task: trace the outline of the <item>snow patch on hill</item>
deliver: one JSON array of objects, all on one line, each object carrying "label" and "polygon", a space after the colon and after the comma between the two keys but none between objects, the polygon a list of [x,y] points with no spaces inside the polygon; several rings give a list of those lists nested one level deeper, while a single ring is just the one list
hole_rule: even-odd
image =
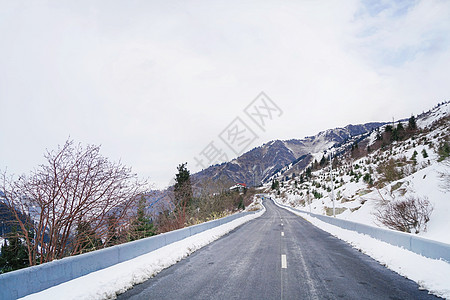
[{"label": "snow patch on hill", "polygon": [[[333,170],[334,202],[336,217],[369,225],[387,228],[376,218],[375,213],[388,202],[414,198],[429,201],[433,209],[425,230],[418,232],[419,236],[450,244],[450,191],[442,186],[445,180],[441,174],[450,174],[450,158],[440,162],[439,148],[444,141],[448,141],[450,130],[449,126],[450,102],[447,102],[421,115],[417,120],[418,127],[425,129],[418,131],[405,140],[394,142],[361,157],[353,158],[348,149],[345,155],[338,157],[338,167]],[[271,191],[272,195],[278,197],[285,203],[297,208],[323,215],[332,215],[333,200],[332,202],[329,162],[323,168],[312,172],[312,179],[305,180],[298,174],[293,178],[289,176],[279,176],[280,186],[279,191]],[[387,166],[391,160],[394,164],[400,178],[390,181],[382,178],[387,175],[380,167]],[[366,145],[374,145],[378,133],[375,131],[360,140],[363,144],[365,140]],[[313,160],[320,161],[324,152],[313,153]],[[349,148],[348,144],[334,149],[335,154]],[[407,121],[402,123],[405,129],[409,125]],[[380,133],[385,131],[386,125],[380,128]],[[272,184],[266,184],[268,190]],[[352,139],[348,143],[355,143]]]}]

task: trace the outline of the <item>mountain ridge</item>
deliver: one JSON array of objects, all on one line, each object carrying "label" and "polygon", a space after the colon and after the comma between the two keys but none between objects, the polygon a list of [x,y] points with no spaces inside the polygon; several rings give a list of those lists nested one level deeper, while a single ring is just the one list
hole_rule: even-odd
[{"label": "mountain ridge", "polygon": [[350,124],[344,127],[324,130],[313,136],[308,136],[302,139],[274,140],[265,143],[250,150],[229,162],[211,166],[199,172],[192,174],[193,182],[201,182],[206,179],[219,180],[225,180],[231,183],[241,182],[245,183],[249,186],[257,186],[266,181],[277,172],[289,164],[301,162],[300,166],[306,165],[311,159],[311,154],[321,152],[336,144],[342,143],[352,137],[369,132],[377,128],[386,124],[386,122],[371,122],[357,125]]}]

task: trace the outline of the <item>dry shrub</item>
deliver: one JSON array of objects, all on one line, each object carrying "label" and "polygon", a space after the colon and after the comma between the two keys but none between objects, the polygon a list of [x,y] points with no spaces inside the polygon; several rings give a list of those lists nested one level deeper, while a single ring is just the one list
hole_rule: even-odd
[{"label": "dry shrub", "polygon": [[378,221],[389,228],[392,229],[410,233],[413,231],[417,234],[421,231],[426,231],[426,225],[430,218],[433,208],[427,198],[410,197],[399,201],[395,200],[381,206],[374,214]]},{"label": "dry shrub", "polygon": [[381,175],[379,181],[382,183],[390,182],[398,180],[402,178],[402,172],[398,169],[398,165],[396,161],[392,158],[386,162],[382,163],[379,164],[377,168],[377,172]]}]

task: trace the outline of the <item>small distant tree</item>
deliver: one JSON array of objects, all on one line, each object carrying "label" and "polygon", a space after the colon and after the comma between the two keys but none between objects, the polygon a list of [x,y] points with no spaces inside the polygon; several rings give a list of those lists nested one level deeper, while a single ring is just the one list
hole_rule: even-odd
[{"label": "small distant tree", "polygon": [[244,199],[242,195],[239,196],[239,201],[237,207],[238,210],[244,210],[245,208]]},{"label": "small distant tree", "polygon": [[320,166],[322,167],[326,164],[327,160],[325,157],[325,155],[323,155],[319,163]]},{"label": "small distant tree", "polygon": [[146,200],[144,196],[141,196],[138,206],[137,212],[135,217],[131,224],[130,233],[130,241],[144,238],[152,236],[156,234],[156,229],[151,218],[150,218],[146,212]]},{"label": "small distant tree", "polygon": [[7,239],[5,239],[1,247],[0,260],[0,273],[4,273],[15,270],[23,268],[29,266],[27,249],[26,245],[22,242],[20,238],[16,228],[14,226],[13,229],[8,235]]},{"label": "small distant tree", "polygon": [[276,189],[277,191],[279,188],[279,181],[277,180],[273,180],[272,182],[271,189],[274,190]]},{"label": "small distant tree", "polygon": [[300,182],[300,184],[304,183],[304,177],[302,173],[300,176],[299,184]]},{"label": "small distant tree", "polygon": [[427,158],[428,156],[428,154],[426,150],[424,149],[423,148],[422,153],[423,158]]},{"label": "small distant tree", "polygon": [[380,182],[390,182],[395,181],[402,178],[402,174],[400,170],[397,169],[395,160],[391,158],[391,159],[386,162],[380,163],[377,167],[377,172],[381,175],[380,178]]},{"label": "small distant tree", "polygon": [[438,150],[438,154],[439,156],[438,161],[440,162],[444,160],[450,156],[450,144],[447,142],[442,142],[439,146]]},{"label": "small distant tree", "polygon": [[193,199],[193,195],[191,182],[190,177],[190,171],[186,168],[187,163],[181,163],[177,168],[178,172],[175,178],[174,192],[175,202],[175,211],[177,223],[177,228],[183,228],[185,225],[187,213],[189,209]]},{"label": "small distant tree", "polygon": [[417,163],[417,158],[418,152],[415,150],[411,158],[412,161],[415,166]]},{"label": "small distant tree", "polygon": [[312,172],[311,167],[307,167],[305,172],[306,178],[311,178],[312,174]]},{"label": "small distant tree", "polygon": [[374,184],[373,183],[373,181],[370,174],[369,173],[365,173],[365,175],[363,177],[363,181],[370,185]]},{"label": "small distant tree", "polygon": [[380,131],[378,127],[376,130],[376,139],[377,141],[381,141],[383,138],[381,133],[380,132]]},{"label": "small distant tree", "polygon": [[408,121],[408,129],[412,131],[416,130],[417,128],[416,120],[414,116],[415,115],[411,115],[411,116]]},{"label": "small distant tree", "polygon": [[313,163],[312,168],[314,170],[318,170],[319,166],[319,164],[316,158]]}]

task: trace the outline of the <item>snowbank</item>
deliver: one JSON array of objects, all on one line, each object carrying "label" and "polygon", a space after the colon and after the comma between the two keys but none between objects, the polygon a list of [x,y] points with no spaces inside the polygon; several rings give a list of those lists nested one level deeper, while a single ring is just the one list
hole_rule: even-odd
[{"label": "snowbank", "polygon": [[357,249],[370,256],[388,268],[409,279],[413,280],[422,288],[427,290],[431,293],[441,297],[450,299],[450,264],[441,260],[430,259],[406,250],[375,239],[363,234],[348,230],[343,229],[333,225],[328,224],[306,214],[287,208],[282,207],[302,217],[321,229],[330,233],[338,238],[347,242]]},{"label": "snowbank", "polygon": [[265,207],[260,212],[242,217],[225,224],[192,236],[131,260],[100,270],[48,289],[41,292],[29,295],[20,299],[115,299],[117,294],[122,293],[136,285],[147,280],[166,268],[189,256],[190,254],[226,234],[235,228],[247,222],[260,216],[265,212]]}]

